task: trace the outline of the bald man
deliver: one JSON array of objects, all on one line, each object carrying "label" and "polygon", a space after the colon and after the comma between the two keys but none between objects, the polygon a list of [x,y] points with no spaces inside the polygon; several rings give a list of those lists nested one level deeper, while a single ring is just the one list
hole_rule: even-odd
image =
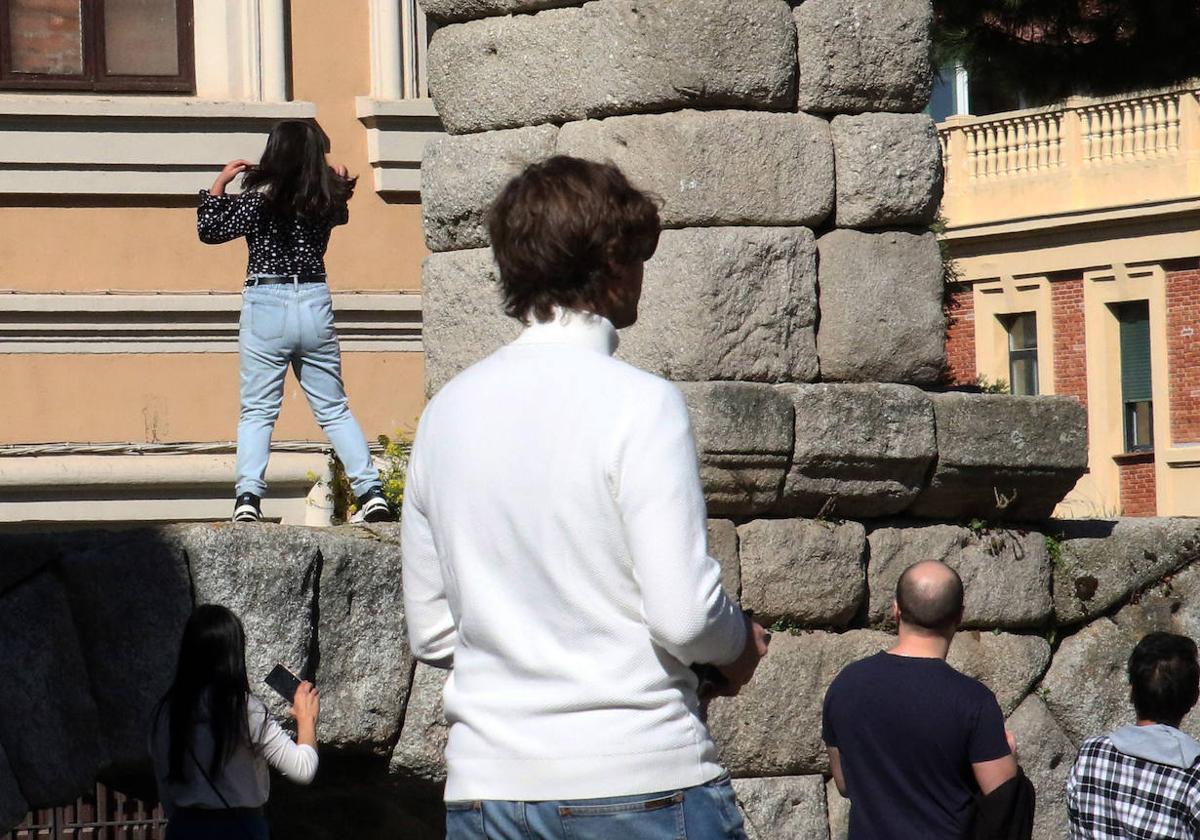
[{"label": "bald man", "polygon": [[963,840],[971,831],[977,793],[989,794],[1017,775],[1017,763],[1006,735],[1003,716],[994,694],[981,683],[954,670],[944,661],[963,614],[963,585],[956,571],[942,563],[928,560],[908,567],[898,581],[892,613],[898,627],[898,641],[891,649],[850,664],[836,677],[826,694],[823,713],[823,738],[828,750],[833,778],[841,796],[851,799],[848,840]]}]

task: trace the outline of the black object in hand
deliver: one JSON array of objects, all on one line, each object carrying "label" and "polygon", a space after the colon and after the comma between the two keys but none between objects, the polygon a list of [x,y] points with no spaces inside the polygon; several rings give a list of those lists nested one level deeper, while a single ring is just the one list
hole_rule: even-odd
[{"label": "black object in hand", "polygon": [[692,671],[697,675],[698,680],[697,693],[700,699],[707,700],[716,695],[729,684],[728,678],[715,666],[710,664],[696,664],[691,666]]},{"label": "black object in hand", "polygon": [[265,679],[266,684],[276,691],[289,703],[293,703],[296,691],[301,683],[301,679],[280,663],[276,665]]}]

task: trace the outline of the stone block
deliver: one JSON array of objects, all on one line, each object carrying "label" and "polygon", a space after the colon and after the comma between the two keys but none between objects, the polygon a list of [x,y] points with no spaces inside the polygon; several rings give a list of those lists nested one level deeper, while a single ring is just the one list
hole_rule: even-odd
[{"label": "stone block", "polygon": [[698,228],[663,232],[655,257],[646,263],[638,323],[622,332],[618,356],[640,368],[677,381],[740,380],[773,382],[813,380],[818,372],[814,326],[816,318],[816,251],[812,234],[807,228]]},{"label": "stone block", "polygon": [[0,602],[0,638],[6,655],[0,659],[0,740],[23,797],[32,808],[60,805],[76,798],[93,784],[98,771],[107,761],[100,729],[101,717],[92,694],[86,663],[65,591],[55,577],[45,570],[6,592]]},{"label": "stone block", "polygon": [[818,225],[828,217],[834,207],[834,154],[828,121],[811,115],[738,111],[687,111],[664,114],[638,115],[565,124],[558,138],[558,153],[616,164],[635,185],[656,195],[663,201],[660,216],[665,227],[740,225]]},{"label": "stone block", "polygon": [[87,540],[67,542],[60,568],[100,719],[98,730],[111,769],[135,771],[145,769],[146,744],[157,706],[175,675],[183,629],[192,610],[191,587],[187,563],[175,529],[149,529],[112,533],[92,533]]},{"label": "stone block", "polygon": [[836,164],[836,222],[839,227],[866,228],[889,226],[926,226],[934,220],[943,193],[943,170],[941,149],[934,123],[926,114],[874,114],[836,116],[831,124]]},{"label": "stone block", "polygon": [[1134,722],[1134,714],[1129,699],[1129,686],[1125,671],[1128,658],[1137,639],[1109,618],[1100,618],[1063,640],[1042,683],[1040,695],[1070,740],[1077,745],[1089,737],[1105,733],[1121,725]]},{"label": "stone block", "polygon": [[450,671],[434,668],[424,663],[417,663],[412,679],[412,686],[404,713],[403,725],[389,765],[389,774],[404,779],[439,784],[445,782],[446,772],[444,754],[448,733],[448,725],[443,714],[443,689]]},{"label": "stone block", "polygon": [[428,58],[430,91],[447,131],[458,134],[606,116],[694,107],[784,110],[794,107],[795,35],[785,0],[597,0],[576,8],[553,9],[530,16],[495,17],[442,27],[432,38]]},{"label": "stone block", "polygon": [[679,384],[689,410],[700,461],[700,472],[710,515],[750,515],[766,512],[777,503],[791,453],[793,428],[791,403],[770,386],[745,383],[711,382]]},{"label": "stone block", "polygon": [[1163,577],[1200,561],[1200,519],[1130,518],[1113,521],[1091,520],[1055,523],[1049,535],[1057,544],[1058,560],[1054,575],[1055,610],[1060,623],[1073,623],[1103,614],[1116,604]]},{"label": "stone block", "polygon": [[959,632],[955,637],[946,661],[957,670],[983,683],[994,693],[1004,714],[1008,715],[1016,708],[1046,671],[1051,659],[1051,647],[1043,637],[966,630]]},{"label": "stone block", "polygon": [[822,700],[831,681],[848,663],[886,649],[895,643],[895,637],[886,633],[856,630],[840,634],[817,631],[803,634],[777,633],[772,637],[769,655],[763,659],[752,681],[734,698],[715,698],[708,706],[708,725],[720,748],[723,764],[736,776],[787,776],[829,772],[827,754],[821,739]]},{"label": "stone block", "polygon": [[898,513],[906,508],[921,491],[936,453],[932,404],[922,390],[910,386],[883,384],[821,384],[782,385],[779,389],[792,400],[795,411],[795,447],[792,462],[785,484],[779,512],[787,515],[877,517]]},{"label": "stone block", "polygon": [[830,840],[848,840],[849,834],[849,822],[850,800],[842,796],[837,789],[834,781],[831,777],[826,784],[826,798],[830,827]]},{"label": "stone block", "polygon": [[863,525],[855,522],[836,523],[801,519],[757,520],[738,527],[742,577],[742,604],[766,625],[780,619],[804,627],[844,627],[857,613],[866,595],[865,555],[866,541]]},{"label": "stone block", "polygon": [[828,840],[829,827],[825,799],[824,778],[818,775],[770,778],[744,778],[732,780],[733,788],[744,822],[747,840],[792,840],[797,837],[806,840]]},{"label": "stone block", "polygon": [[917,112],[927,105],[932,89],[931,35],[932,11],[930,0],[807,0],[794,9],[798,41],[799,75],[799,106],[802,111],[849,113],[878,111]]},{"label": "stone block", "polygon": [[[288,704],[263,682],[276,663],[281,663],[306,679],[311,679],[318,664],[314,657],[318,614],[317,596],[321,562],[320,546],[313,531],[262,523],[253,525],[229,524],[193,527],[182,532],[182,542],[190,564],[196,604],[218,603],[237,613],[243,624],[247,641],[246,664],[251,689],[280,720],[286,717]],[[333,718],[332,708],[325,711]]]},{"label": "stone block", "polygon": [[868,577],[870,593],[869,621],[875,624],[889,623],[896,585],[904,570],[914,563],[926,560],[940,560],[958,571],[965,589],[964,626],[972,628],[1030,628],[1043,626],[1052,616],[1051,585],[1052,568],[1044,537],[1039,533],[993,529],[975,530],[953,525],[932,525],[924,527],[890,527],[875,529],[868,535],[869,555]]},{"label": "stone block", "polygon": [[737,528],[731,520],[709,519],[707,529],[708,551],[710,556],[717,560],[721,567],[721,579],[722,585],[729,596],[735,599],[740,599],[742,583],[738,544]]},{"label": "stone block", "polygon": [[1033,840],[1061,840],[1068,825],[1066,786],[1077,752],[1077,745],[1070,740],[1038,696],[1030,694],[1008,719],[1007,726],[1016,741],[1019,761],[1024,771],[1036,789],[1036,807],[1034,817]]},{"label": "stone block", "polygon": [[1087,468],[1087,411],[1074,399],[1067,397],[1023,397],[985,394],[947,393],[932,395],[938,442],[938,463],[928,486],[909,510],[920,517],[947,519],[980,518],[989,521],[1036,521],[1048,518]]},{"label": "stone block", "polygon": [[529,13],[548,9],[582,5],[585,0],[420,0],[421,8],[430,19],[442,24],[466,21],[490,16]]},{"label": "stone block", "polygon": [[427,246],[434,252],[486,247],[489,243],[485,214],[505,185],[528,165],[553,155],[558,129],[554,126],[544,125],[475,135],[440,137],[426,146],[421,166],[422,214]]},{"label": "stone block", "polygon": [[870,233],[841,229],[826,234],[818,240],[820,321],[817,338],[822,381],[937,383],[945,366],[945,318],[942,307],[943,275],[941,256],[935,234],[897,231]]},{"label": "stone block", "polygon": [[320,658],[316,676],[322,692],[321,741],[323,747],[368,754],[389,755],[398,737],[414,662],[407,640],[400,570],[402,565],[398,524],[356,528],[319,529],[314,532],[321,554],[318,632]]},{"label": "stone block", "polygon": [[489,248],[432,254],[424,262],[422,280],[423,336],[426,394],[430,397],[455,375],[515,338],[523,328],[520,322],[505,315],[498,283],[498,273]]}]

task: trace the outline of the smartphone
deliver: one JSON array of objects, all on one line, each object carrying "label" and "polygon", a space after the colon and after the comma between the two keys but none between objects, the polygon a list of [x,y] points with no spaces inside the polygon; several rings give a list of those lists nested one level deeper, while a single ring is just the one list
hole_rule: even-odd
[{"label": "smartphone", "polygon": [[266,684],[276,691],[289,703],[293,703],[296,691],[301,683],[301,679],[282,664],[276,664],[265,679]]}]

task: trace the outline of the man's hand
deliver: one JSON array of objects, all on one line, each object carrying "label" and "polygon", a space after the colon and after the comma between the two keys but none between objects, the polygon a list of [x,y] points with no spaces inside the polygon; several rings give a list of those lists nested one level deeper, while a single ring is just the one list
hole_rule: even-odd
[{"label": "man's hand", "polygon": [[727,665],[718,666],[718,669],[726,679],[727,683],[718,687],[714,693],[719,696],[736,696],[744,685],[750,681],[760,661],[768,653],[767,636],[765,629],[748,615],[746,615],[746,643],[742,653],[735,661]]},{"label": "man's hand", "polygon": [[238,159],[231,161],[225,166],[217,177],[209,192],[213,195],[223,195],[226,186],[239,175],[252,168],[253,164],[245,160]]},{"label": "man's hand", "polygon": [[332,171],[340,178],[344,180],[349,178],[348,168],[344,164],[334,163],[329,164]]}]

